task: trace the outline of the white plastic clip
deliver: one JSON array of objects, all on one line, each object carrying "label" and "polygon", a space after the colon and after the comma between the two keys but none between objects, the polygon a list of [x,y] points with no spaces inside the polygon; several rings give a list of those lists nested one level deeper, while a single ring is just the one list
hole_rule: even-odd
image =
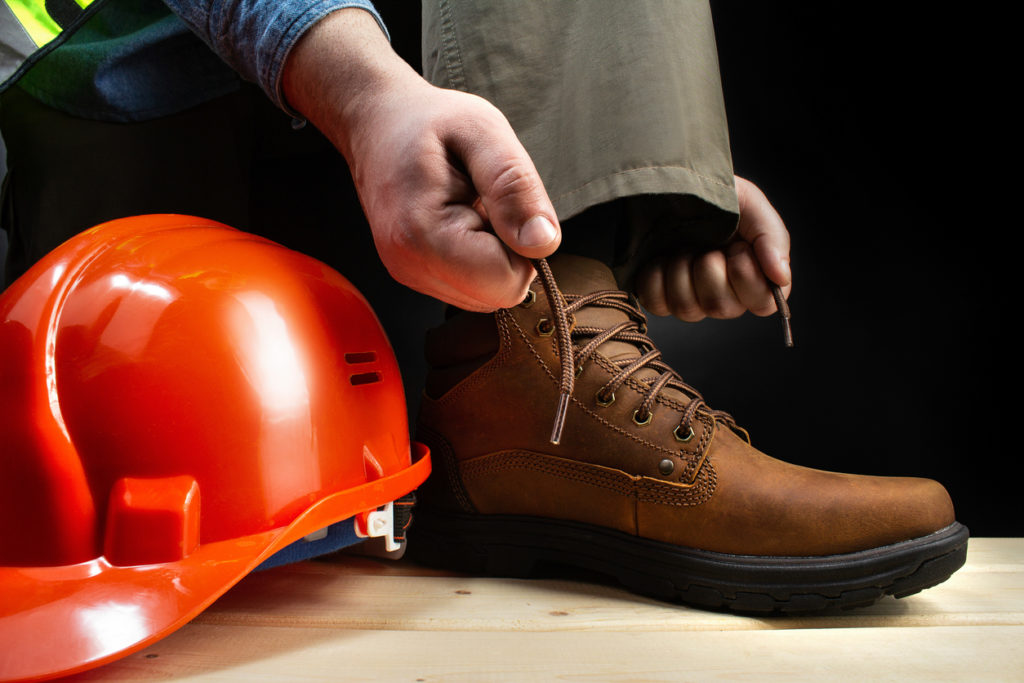
[{"label": "white plastic clip", "polygon": [[385,538],[385,549],[389,552],[398,551],[402,546],[394,539],[394,504],[390,502],[379,509],[359,514],[355,518],[355,531],[357,536],[361,538],[380,537]]}]

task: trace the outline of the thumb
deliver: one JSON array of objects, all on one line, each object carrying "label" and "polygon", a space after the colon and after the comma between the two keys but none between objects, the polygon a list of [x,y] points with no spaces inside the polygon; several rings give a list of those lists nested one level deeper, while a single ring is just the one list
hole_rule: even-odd
[{"label": "thumb", "polygon": [[528,154],[505,119],[495,110],[496,118],[482,123],[488,126],[460,139],[453,149],[463,161],[480,199],[483,211],[497,235],[512,251],[526,258],[540,258],[552,254],[560,244],[561,233],[557,217],[539,174]]},{"label": "thumb", "polygon": [[748,180],[735,176],[740,215],[738,231],[741,238],[751,245],[764,274],[771,282],[783,287],[790,286],[792,277],[790,267],[790,236],[782,219],[760,189]]}]

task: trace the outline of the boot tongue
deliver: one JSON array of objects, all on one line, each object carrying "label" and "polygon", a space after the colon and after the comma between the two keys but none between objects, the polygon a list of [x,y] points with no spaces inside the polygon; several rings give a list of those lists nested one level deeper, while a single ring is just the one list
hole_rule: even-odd
[{"label": "boot tongue", "polygon": [[[613,274],[609,267],[597,260],[571,254],[558,253],[548,258],[548,263],[561,292],[582,295],[601,290],[615,290],[619,289]],[[625,314],[615,310],[615,313],[625,319]]]},{"label": "boot tongue", "polygon": [[[547,259],[559,289],[565,294],[586,295],[599,290],[620,290],[611,270],[604,264],[595,260],[569,254],[558,254]],[[586,306],[574,314],[578,326],[593,327],[604,329],[629,321],[629,316],[624,312],[616,309],[599,306]],[[641,349],[630,343],[611,340],[598,346],[598,352],[613,361],[636,358],[642,354]],[[658,374],[652,370],[642,368],[632,375],[637,379],[645,380]]]}]

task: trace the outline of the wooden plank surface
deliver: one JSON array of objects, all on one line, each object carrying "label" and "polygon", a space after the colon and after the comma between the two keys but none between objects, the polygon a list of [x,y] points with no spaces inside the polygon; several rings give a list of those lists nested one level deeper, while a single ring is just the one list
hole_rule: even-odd
[{"label": "wooden plank surface", "polygon": [[827,616],[759,618],[713,613],[640,598],[607,584],[556,579],[530,581],[459,576],[411,565],[351,557],[295,565],[251,575],[188,626],[147,649],[72,680],[209,681],[719,681],[881,680],[886,681],[1024,681],[1024,539],[971,539],[967,565],[944,584],[903,600],[888,598],[871,607]]}]

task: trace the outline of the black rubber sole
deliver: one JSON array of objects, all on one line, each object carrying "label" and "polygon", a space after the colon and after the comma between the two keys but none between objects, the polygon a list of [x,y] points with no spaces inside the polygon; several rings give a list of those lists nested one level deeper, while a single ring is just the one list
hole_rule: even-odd
[{"label": "black rubber sole", "polygon": [[468,573],[525,578],[533,578],[544,565],[563,565],[594,571],[615,578],[630,591],[664,600],[676,601],[704,608],[750,613],[810,613],[869,605],[887,594],[902,598],[942,582],[965,563],[969,532],[959,522],[923,537],[855,553],[814,557],[780,557],[731,555],[679,547],[581,523],[519,516],[451,514],[417,507],[409,536],[408,555],[418,562]]}]

